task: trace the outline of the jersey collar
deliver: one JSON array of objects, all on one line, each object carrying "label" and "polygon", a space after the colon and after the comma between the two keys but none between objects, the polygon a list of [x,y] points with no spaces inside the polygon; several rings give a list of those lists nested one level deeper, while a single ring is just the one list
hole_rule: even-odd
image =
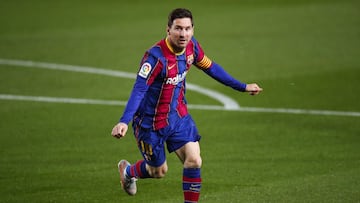
[{"label": "jersey collar", "polygon": [[176,55],[181,55],[185,52],[185,48],[180,52],[178,52],[176,53],[170,44],[169,40],[168,39],[167,37],[165,40],[167,46],[172,53]]}]

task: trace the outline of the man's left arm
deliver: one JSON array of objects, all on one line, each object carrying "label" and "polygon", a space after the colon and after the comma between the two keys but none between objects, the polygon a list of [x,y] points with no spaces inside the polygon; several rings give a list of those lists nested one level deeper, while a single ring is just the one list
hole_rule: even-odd
[{"label": "man's left arm", "polygon": [[236,90],[243,92],[250,92],[250,95],[254,95],[258,94],[263,90],[255,83],[247,84],[242,82],[238,80],[233,77],[228,73],[218,64],[213,61],[206,56],[203,50],[200,45],[196,40],[195,38],[191,38],[194,44],[195,49],[195,60],[193,64],[210,76],[219,82]]},{"label": "man's left arm", "polygon": [[212,62],[210,67],[202,70],[207,74],[219,82],[227,86],[231,87],[236,90],[243,92],[245,92],[247,84],[237,80],[234,78],[221,67],[221,66],[214,62]]},{"label": "man's left arm", "polygon": [[260,93],[263,90],[255,83],[247,84],[242,82],[238,80],[233,77],[228,73],[218,64],[214,62],[212,62],[209,68],[203,69],[205,73],[221,83],[234,89],[243,92],[250,92],[251,95],[255,95]]}]

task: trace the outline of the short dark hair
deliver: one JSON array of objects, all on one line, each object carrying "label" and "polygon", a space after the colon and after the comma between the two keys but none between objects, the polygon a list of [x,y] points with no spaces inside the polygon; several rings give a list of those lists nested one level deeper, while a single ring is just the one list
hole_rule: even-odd
[{"label": "short dark hair", "polygon": [[169,15],[168,18],[168,27],[171,27],[173,23],[174,20],[180,18],[189,18],[191,19],[192,27],[193,25],[193,19],[191,11],[187,9],[183,8],[178,8],[174,9]]}]

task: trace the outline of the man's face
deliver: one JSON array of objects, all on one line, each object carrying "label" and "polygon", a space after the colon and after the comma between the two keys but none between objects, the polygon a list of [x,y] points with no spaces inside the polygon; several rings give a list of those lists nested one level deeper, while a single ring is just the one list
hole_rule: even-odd
[{"label": "man's face", "polygon": [[168,39],[173,49],[177,52],[179,52],[183,50],[187,45],[191,39],[193,35],[193,28],[192,23],[190,18],[179,18],[174,20],[172,26],[167,28],[167,33]]}]

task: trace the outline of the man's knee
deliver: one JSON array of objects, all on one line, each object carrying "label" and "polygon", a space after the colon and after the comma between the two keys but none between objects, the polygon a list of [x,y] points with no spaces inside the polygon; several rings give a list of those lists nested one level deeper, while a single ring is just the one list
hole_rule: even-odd
[{"label": "man's knee", "polygon": [[188,158],[187,158],[184,163],[184,167],[187,168],[201,168],[202,164],[202,160],[200,156],[193,156]]}]

